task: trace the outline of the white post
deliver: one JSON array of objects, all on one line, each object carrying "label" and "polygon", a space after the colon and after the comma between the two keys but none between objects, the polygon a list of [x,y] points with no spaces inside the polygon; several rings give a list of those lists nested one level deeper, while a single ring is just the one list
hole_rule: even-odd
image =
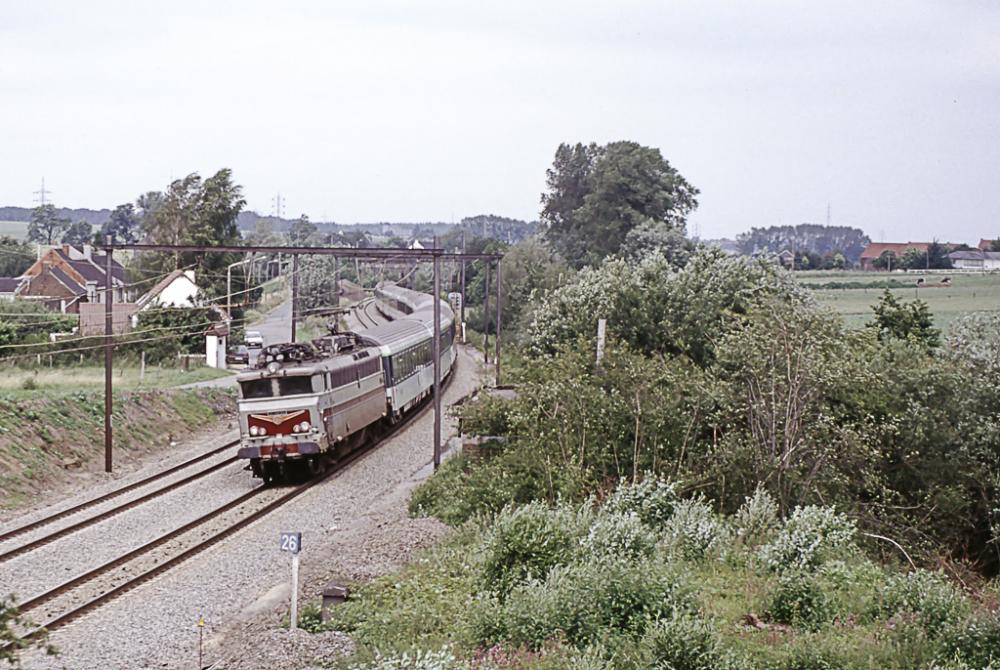
[{"label": "white post", "polygon": [[292,580],[291,599],[290,622],[290,630],[297,630],[297,609],[298,587],[299,555],[296,551],[292,556]]},{"label": "white post", "polygon": [[596,362],[598,366],[599,366],[603,357],[605,344],[606,320],[604,319],[599,319],[598,322],[597,341]]},{"label": "white post", "polygon": [[139,378],[140,384],[143,382],[144,378],[146,364],[145,363],[145,353],[146,352],[142,351],[140,357],[140,373]]}]

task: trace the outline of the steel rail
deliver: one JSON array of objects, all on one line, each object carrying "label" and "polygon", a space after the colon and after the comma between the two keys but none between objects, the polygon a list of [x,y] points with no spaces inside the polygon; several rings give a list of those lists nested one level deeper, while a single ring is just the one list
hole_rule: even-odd
[{"label": "steel rail", "polygon": [[[414,413],[396,425],[388,427],[384,434],[376,438],[367,446],[354,451],[325,473],[299,486],[254,512],[166,560],[94,598],[50,620],[19,638],[20,642],[38,639],[51,631],[62,627],[122,594],[135,588],[246,527],[321,483],[346,472],[348,467],[414,422],[433,406],[428,396]],[[17,606],[20,613],[31,611],[87,582],[152,550],[244,503],[271,488],[259,486],[204,515],[125,554],[66,582]],[[445,389],[454,377],[457,361],[442,385]],[[0,649],[6,649],[19,642],[15,640],[4,645]]]},{"label": "steel rail", "polygon": [[0,554],[1,563],[55,541],[61,538],[127,511],[213,473],[237,461],[239,457],[233,456],[167,485],[110,509],[44,536],[25,544]]},{"label": "steel rail", "polygon": [[213,456],[229,448],[239,444],[239,440],[234,440],[198,456],[137,481],[43,518],[8,531],[0,533],[0,542],[4,541],[54,522],[129,492],[170,475]]}]

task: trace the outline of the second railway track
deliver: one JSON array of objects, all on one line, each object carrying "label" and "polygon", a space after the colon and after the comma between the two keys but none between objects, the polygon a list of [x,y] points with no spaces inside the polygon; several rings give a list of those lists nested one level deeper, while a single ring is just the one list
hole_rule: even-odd
[{"label": "second railway track", "polygon": [[[0,543],[4,542],[37,529],[54,523],[60,520],[76,514],[160,480],[191,466],[204,461],[238,444],[240,440],[232,440],[195,457],[141,479],[47,516],[0,533]],[[5,554],[0,554],[0,561],[4,560]],[[165,494],[166,490],[161,489]]]}]

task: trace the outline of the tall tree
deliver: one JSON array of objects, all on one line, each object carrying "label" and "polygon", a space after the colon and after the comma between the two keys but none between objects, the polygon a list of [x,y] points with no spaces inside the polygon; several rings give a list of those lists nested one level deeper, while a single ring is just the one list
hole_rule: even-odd
[{"label": "tall tree", "polygon": [[61,239],[63,243],[79,246],[91,243],[93,236],[92,225],[84,221],[77,221],[69,226],[64,233]]},{"label": "tall tree", "polygon": [[103,225],[100,232],[100,236],[112,235],[116,242],[132,244],[138,241],[140,218],[133,203],[126,203],[118,206],[112,211],[108,222]]},{"label": "tall tree", "polygon": [[53,244],[53,241],[58,239],[62,232],[66,230],[71,222],[67,219],[58,217],[55,207],[51,204],[43,204],[33,210],[27,232],[28,240],[49,245]]},{"label": "tall tree", "polygon": [[[213,246],[242,244],[236,221],[239,213],[245,205],[240,186],[233,183],[230,169],[223,169],[205,181],[195,172],[172,183],[164,194],[145,194],[137,202],[142,212],[141,225],[143,237],[147,242],[157,244],[179,244]],[[149,254],[140,261],[145,268],[162,272],[183,267],[193,267],[196,272],[196,279],[208,298],[225,294],[225,267],[236,259],[235,254],[207,253]]]},{"label": "tall tree", "polygon": [[556,251],[577,267],[596,264],[609,255],[618,253],[628,233],[638,225],[651,221],[684,234],[687,216],[697,207],[697,189],[690,184],[663,157],[659,149],[642,146],[635,142],[621,141],[604,145],[559,145],[552,168],[547,171],[548,190],[542,197],[542,220],[546,227],[546,236]]},{"label": "tall tree", "polygon": [[18,277],[33,264],[35,257],[32,246],[17,239],[9,236],[0,236],[0,276],[7,277]]},{"label": "tall tree", "polygon": [[307,215],[302,214],[299,219],[292,223],[289,230],[289,238],[293,245],[308,246],[312,240],[318,229],[316,225],[310,221]]}]

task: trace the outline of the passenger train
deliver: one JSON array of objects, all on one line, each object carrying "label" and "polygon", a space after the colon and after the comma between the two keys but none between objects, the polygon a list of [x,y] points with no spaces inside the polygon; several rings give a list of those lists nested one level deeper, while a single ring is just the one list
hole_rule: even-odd
[{"label": "passenger train", "polygon": [[[315,474],[323,470],[327,462],[351,452],[384,426],[397,422],[433,391],[433,297],[385,282],[376,288],[376,297],[404,316],[374,328],[356,332],[338,333],[309,342],[268,345],[257,358],[256,369],[237,375],[240,391],[238,405],[241,439],[238,457],[248,460],[252,474],[268,483],[288,478],[297,472]],[[442,381],[451,371],[456,360],[454,314],[446,301],[440,301],[440,362]]]}]

